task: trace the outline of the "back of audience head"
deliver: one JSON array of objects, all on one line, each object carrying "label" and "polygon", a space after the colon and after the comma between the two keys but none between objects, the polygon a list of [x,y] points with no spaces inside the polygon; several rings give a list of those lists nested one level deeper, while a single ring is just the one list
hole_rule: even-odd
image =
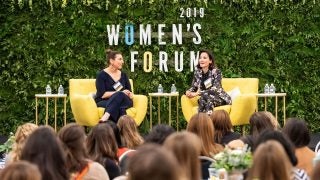
[{"label": "back of audience head", "polygon": [[83,127],[82,127],[75,123],[70,123],[65,126],[59,131],[58,136],[62,143],[67,156],[67,167],[70,173],[71,172],[78,172],[82,170],[87,164],[87,160],[88,156],[86,151],[85,142],[86,135],[84,130]]},{"label": "back of audience head", "polygon": [[214,110],[210,117],[212,121],[214,126],[215,136],[215,140],[217,140],[217,142],[221,142],[223,136],[227,134],[229,132],[231,132],[233,127],[231,122],[229,114],[224,110],[216,110],[215,112]]},{"label": "back of audience head", "polygon": [[273,114],[271,112],[267,111],[262,111],[262,113],[264,113],[270,120],[272,124],[274,129],[280,129],[280,126],[277,120]]},{"label": "back of audience head", "polygon": [[116,123],[112,121],[106,121],[106,123],[104,123],[111,127],[113,133],[118,147],[120,148],[124,146],[121,140],[121,137],[119,129]]},{"label": "back of audience head", "polygon": [[86,142],[87,140],[87,145],[88,153],[91,159],[103,164],[104,158],[107,157],[113,160],[114,160],[118,161],[117,154],[118,147],[115,138],[114,133],[112,129],[108,124],[104,123],[96,125],[92,128],[87,137]]},{"label": "back of audience head", "polygon": [[21,152],[25,144],[25,142],[28,136],[38,127],[36,124],[30,123],[26,123],[24,124],[19,126],[16,131],[15,136],[15,142],[13,146],[12,155],[12,162],[20,160]]},{"label": "back of audience head", "polygon": [[187,179],[193,180],[197,180],[201,178],[200,167],[200,163],[199,158],[201,150],[201,145],[200,140],[195,134],[185,131],[181,132],[179,132],[171,134],[165,141],[163,145],[167,149],[171,151],[177,159],[180,166]]},{"label": "back of audience head", "polygon": [[258,147],[254,153],[253,161],[253,165],[249,171],[249,177],[248,179],[271,180],[290,180],[291,178],[292,167],[291,162],[290,162],[282,145],[278,142],[274,140],[268,140],[268,141],[261,143]]},{"label": "back of audience head", "polygon": [[69,174],[66,168],[66,158],[61,146],[61,142],[59,142],[55,134],[54,130],[50,127],[46,126],[43,126],[38,128],[31,134],[27,140],[24,148],[21,155],[21,159],[28,161],[37,165],[42,175],[42,179],[50,180],[54,180],[59,179],[64,180],[69,179]]},{"label": "back of audience head", "polygon": [[41,180],[41,174],[37,166],[33,164],[26,161],[18,161],[14,162],[5,167],[1,172],[0,170],[0,176],[2,180]]},{"label": "back of audience head", "polygon": [[215,154],[221,151],[224,148],[220,145],[215,143],[214,139],[214,129],[212,121],[211,121],[209,116],[205,113],[199,113],[192,116],[187,126],[187,131],[194,133],[201,139],[201,147],[202,145],[201,155],[206,156],[210,156],[211,153]]},{"label": "back of audience head", "polygon": [[289,118],[286,122],[286,123],[282,130],[284,134],[286,134],[292,142],[296,148],[298,148],[303,147],[308,145],[310,141],[310,133],[308,129],[307,124],[303,120],[296,118]]},{"label": "back of audience head", "polygon": [[293,167],[297,165],[297,157],[295,156],[294,147],[290,140],[284,134],[279,131],[271,130],[264,130],[259,136],[255,144],[254,149],[255,150],[260,144],[265,142],[269,140],[274,140],[280,143],[283,147]]},{"label": "back of audience head", "polygon": [[145,138],[145,143],[156,143],[162,145],[167,137],[171,134],[175,132],[174,128],[171,127],[171,126],[163,124],[159,124],[155,126],[154,126],[147,136]]},{"label": "back of audience head", "polygon": [[133,118],[127,115],[124,115],[120,117],[117,124],[118,126],[121,137],[122,142],[127,148],[134,149],[143,143],[143,139],[140,135],[137,128],[136,124]]},{"label": "back of audience head", "polygon": [[275,128],[271,121],[271,120],[267,114],[263,112],[254,112],[256,113],[252,114],[249,121],[250,125],[250,134],[254,136],[252,137],[257,137],[263,130],[268,129],[274,130]]},{"label": "back of audience head", "polygon": [[320,162],[319,162],[315,164],[311,177],[311,180],[320,180]]},{"label": "back of audience head", "polygon": [[149,179],[156,180],[180,180],[181,178],[180,168],[175,157],[173,156],[171,152],[162,147],[159,144],[150,143],[140,146],[132,157],[130,157],[128,164],[128,180],[151,180]]}]

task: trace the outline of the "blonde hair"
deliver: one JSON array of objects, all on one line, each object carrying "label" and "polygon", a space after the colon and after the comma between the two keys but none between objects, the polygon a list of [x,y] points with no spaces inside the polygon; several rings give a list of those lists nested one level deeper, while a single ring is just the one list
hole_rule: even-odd
[{"label": "blonde hair", "polygon": [[252,168],[249,171],[249,179],[270,180],[289,180],[291,179],[292,165],[282,145],[278,142],[274,140],[269,140],[264,143],[260,144],[254,153],[253,162]]},{"label": "blonde hair", "polygon": [[205,113],[199,113],[192,116],[187,126],[187,131],[194,133],[201,139],[201,147],[202,145],[201,155],[208,156],[212,154],[216,154],[223,150],[223,146],[216,143],[215,144],[214,131],[214,127],[212,122],[209,116]]},{"label": "blonde hair", "polygon": [[119,118],[117,125],[119,129],[121,137],[121,140],[125,147],[132,149],[135,149],[144,142],[143,139],[139,133],[135,122],[133,118],[127,115],[124,115]]},{"label": "blonde hair", "polygon": [[17,129],[17,130],[15,134],[15,143],[13,144],[13,148],[11,152],[12,158],[12,162],[14,162],[20,160],[22,150],[25,144],[27,138],[34,130],[38,128],[39,127],[35,124],[31,123],[26,123],[22,125],[20,125]]},{"label": "blonde hair", "polygon": [[200,162],[199,158],[201,150],[201,146],[200,139],[194,134],[190,132],[184,131],[183,132],[179,132],[171,134],[165,141],[163,145],[174,154],[177,159],[182,171],[184,171],[183,174],[184,172],[186,178],[192,180],[198,180],[201,178],[201,174],[200,169],[201,169]]}]

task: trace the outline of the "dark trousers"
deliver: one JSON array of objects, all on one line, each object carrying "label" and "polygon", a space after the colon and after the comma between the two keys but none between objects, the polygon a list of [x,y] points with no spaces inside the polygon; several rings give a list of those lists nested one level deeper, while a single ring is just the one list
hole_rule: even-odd
[{"label": "dark trousers", "polygon": [[119,117],[126,114],[126,109],[127,109],[133,106],[133,103],[131,99],[126,95],[122,92],[120,91],[115,93],[110,97],[108,99],[97,102],[97,106],[105,108],[105,112],[107,112],[110,114],[110,118],[108,118],[116,123],[118,122]]}]

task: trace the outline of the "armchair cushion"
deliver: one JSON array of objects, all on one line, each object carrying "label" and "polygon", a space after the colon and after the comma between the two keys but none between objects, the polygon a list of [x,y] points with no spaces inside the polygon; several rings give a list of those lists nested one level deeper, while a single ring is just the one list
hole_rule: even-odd
[{"label": "armchair cushion", "polygon": [[[77,123],[81,125],[88,126],[92,126],[96,125],[104,113],[105,108],[97,107],[92,94],[95,94],[96,90],[95,83],[95,79],[70,79],[69,82],[70,88],[69,86],[70,101],[72,112]],[[133,95],[133,107],[126,110],[127,114],[135,119],[136,125],[140,125],[144,118],[146,114],[147,110],[147,106],[148,100],[146,96],[142,95]],[[130,78],[130,82],[133,90],[133,82]]]},{"label": "armchair cushion", "polygon": [[[216,107],[215,106],[214,110],[222,109],[226,110],[229,114],[233,125],[241,125],[248,124],[250,116],[256,111],[257,105],[256,95],[258,92],[258,86],[259,80],[256,78],[222,78],[222,86],[225,91],[229,92],[235,89],[235,88],[239,88],[240,93],[236,92],[237,96],[233,98],[232,105],[227,105]],[[198,101],[199,97],[189,98],[187,96],[183,95],[181,98],[182,111],[186,121],[189,121],[192,116],[198,112]],[[234,90],[237,91],[239,90]]]}]

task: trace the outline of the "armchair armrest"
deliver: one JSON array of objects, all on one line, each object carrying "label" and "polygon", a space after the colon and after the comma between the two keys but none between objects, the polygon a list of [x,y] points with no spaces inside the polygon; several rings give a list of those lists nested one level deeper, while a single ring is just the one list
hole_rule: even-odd
[{"label": "armchair armrest", "polygon": [[186,119],[187,122],[189,122],[190,118],[194,115],[193,110],[193,108],[198,106],[198,102],[199,96],[193,97],[194,98],[189,98],[185,95],[182,95],[181,100],[181,105],[183,114]]},{"label": "armchair armrest", "polygon": [[74,117],[76,121],[79,125],[88,126],[93,126],[97,124],[99,120],[99,115],[97,106],[94,100],[91,95],[85,95],[75,94],[70,97],[70,101],[71,107]]},{"label": "armchair armrest", "polygon": [[232,126],[239,125],[249,124],[249,119],[252,114],[256,111],[257,106],[257,102],[256,95],[254,94],[242,94],[233,100],[231,108],[230,117],[232,121]]},{"label": "armchair armrest", "polygon": [[147,112],[148,103],[148,99],[147,96],[143,95],[133,95],[133,107],[137,109],[137,112],[134,118],[137,125],[138,126],[140,125],[144,118]]}]

